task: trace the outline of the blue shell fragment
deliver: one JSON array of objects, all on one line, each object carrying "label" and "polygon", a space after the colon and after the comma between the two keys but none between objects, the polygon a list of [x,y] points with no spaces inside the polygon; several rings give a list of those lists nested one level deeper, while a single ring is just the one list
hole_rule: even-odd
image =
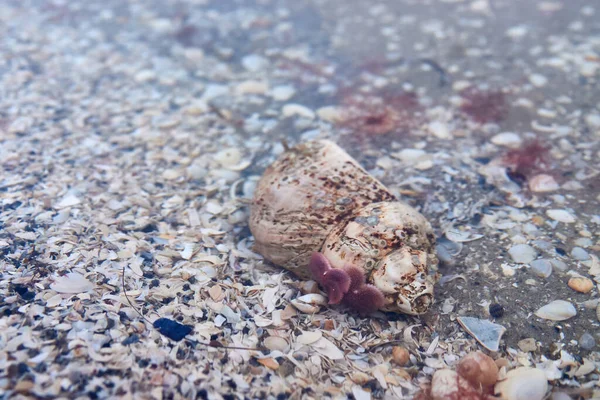
[{"label": "blue shell fragment", "polygon": [[171,320],[167,318],[160,318],[153,322],[154,328],[158,330],[162,335],[166,336],[171,339],[176,341],[180,341],[193,331],[193,326],[181,324],[175,321]]}]

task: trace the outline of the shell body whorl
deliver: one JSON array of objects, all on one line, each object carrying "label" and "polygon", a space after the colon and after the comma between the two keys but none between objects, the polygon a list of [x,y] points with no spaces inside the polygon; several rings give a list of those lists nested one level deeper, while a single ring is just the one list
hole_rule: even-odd
[{"label": "shell body whorl", "polygon": [[321,140],[304,143],[282,154],[265,172],[257,185],[252,205],[249,225],[255,239],[255,250],[268,260],[305,279],[311,279],[308,263],[312,253],[321,251],[334,268],[343,268],[347,263],[363,270],[367,282],[376,286],[386,296],[383,310],[415,314],[426,312],[432,302],[433,285],[428,276],[428,267],[438,263],[434,251],[435,239],[430,225],[424,217],[412,207],[397,201],[384,185],[366,172],[355,160],[333,142]]}]

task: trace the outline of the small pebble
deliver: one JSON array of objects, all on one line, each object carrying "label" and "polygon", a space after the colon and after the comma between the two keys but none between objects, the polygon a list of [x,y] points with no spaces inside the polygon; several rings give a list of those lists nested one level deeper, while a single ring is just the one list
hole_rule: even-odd
[{"label": "small pebble", "polygon": [[252,54],[244,57],[241,62],[245,69],[251,72],[256,72],[260,70],[264,69],[268,66],[269,62],[267,59],[259,55]]},{"label": "small pebble", "polygon": [[586,332],[580,337],[579,342],[580,347],[586,350],[590,350],[594,348],[596,346],[596,342],[593,336],[590,334]]},{"label": "small pebble", "polygon": [[560,260],[552,259],[550,261],[554,269],[560,272],[562,272],[566,271],[568,267],[566,263]]},{"label": "small pebble", "polygon": [[237,85],[235,89],[236,94],[240,95],[251,94],[260,95],[264,95],[268,90],[268,86],[265,82],[257,81],[252,81],[248,81],[242,82]]},{"label": "small pebble", "polygon": [[282,109],[282,113],[284,117],[299,116],[311,120],[315,118],[315,113],[309,108],[305,106],[297,104],[286,104]]},{"label": "small pebble", "polygon": [[150,70],[142,70],[135,75],[134,80],[139,83],[144,83],[155,79],[156,78],[156,74],[154,71]]},{"label": "small pebble", "polygon": [[540,174],[532,177],[529,181],[529,187],[532,192],[540,193],[543,192],[549,192],[558,190],[560,187],[553,177],[550,175],[544,174]]},{"label": "small pebble", "polygon": [[275,101],[286,101],[293,97],[296,91],[295,90],[293,86],[285,85],[280,85],[282,86],[277,86],[272,89],[271,91],[271,95]]},{"label": "small pebble", "polygon": [[490,315],[494,318],[501,318],[504,314],[504,309],[501,304],[496,303],[492,303],[489,307],[489,311]]},{"label": "small pebble", "polygon": [[410,359],[410,354],[407,349],[401,346],[395,346],[392,350],[392,358],[395,363],[400,366],[406,366],[408,363]]},{"label": "small pebble", "polygon": [[578,292],[582,293],[586,293],[590,292],[593,288],[594,286],[593,282],[589,279],[584,277],[572,277],[568,282],[568,286],[572,289]]},{"label": "small pebble", "polygon": [[[586,237],[582,237],[584,238],[578,238],[574,243],[575,245],[583,248],[587,248],[593,246],[593,242],[590,238]],[[579,233],[582,234],[582,232]]]},{"label": "small pebble", "polygon": [[531,246],[524,244],[518,244],[510,248],[509,253],[514,262],[519,263],[526,264],[532,262],[537,256],[537,251]]},{"label": "small pebble", "polygon": [[326,106],[318,109],[317,114],[321,120],[326,121],[332,123],[337,123],[343,121],[345,117],[345,114],[342,108],[334,106]]},{"label": "small pebble", "polygon": [[589,253],[584,249],[580,247],[574,247],[571,252],[571,256],[575,259],[579,261],[585,261],[589,259],[590,259]]},{"label": "small pebble", "polygon": [[448,139],[452,138],[452,135],[447,125],[444,123],[438,121],[434,121],[429,124],[429,131],[435,136],[440,139]]},{"label": "small pebble", "polygon": [[533,352],[537,350],[537,346],[536,342],[534,338],[525,338],[527,339],[520,340],[518,343],[518,347],[524,352]]},{"label": "small pebble", "polygon": [[553,220],[565,223],[574,223],[576,220],[574,216],[567,211],[563,209],[551,209],[546,211],[546,215]]},{"label": "small pebble", "polygon": [[498,134],[491,138],[492,143],[500,146],[504,146],[512,148],[516,148],[522,143],[522,139],[518,134],[510,132],[504,132]]},{"label": "small pebble", "polygon": [[533,74],[531,75],[530,75],[529,79],[532,84],[537,87],[542,87],[546,85],[548,81],[548,79],[544,76],[540,74]]},{"label": "small pebble", "polygon": [[552,271],[552,264],[549,260],[543,259],[535,260],[530,264],[532,272],[538,277],[547,278],[551,275]]}]

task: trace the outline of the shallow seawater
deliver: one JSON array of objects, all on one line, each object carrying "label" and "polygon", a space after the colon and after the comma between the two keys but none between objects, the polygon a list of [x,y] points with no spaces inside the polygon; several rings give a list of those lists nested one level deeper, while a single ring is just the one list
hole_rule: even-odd
[{"label": "shallow seawater", "polygon": [[[591,399],[598,382],[598,296],[600,240],[600,3],[592,1],[440,0],[301,0],[126,0],[7,0],[0,3],[0,296],[0,372],[0,396],[135,398],[142,393],[150,398],[300,398],[304,395],[336,398],[412,398],[439,368],[454,368],[461,355],[482,348],[457,320],[474,317],[504,327],[494,359],[506,359],[508,369],[526,365],[544,370],[552,389]],[[384,313],[364,319],[342,308],[317,304],[315,312],[298,311],[291,302],[314,291],[315,287],[262,260],[252,249],[253,238],[248,227],[249,205],[261,173],[291,145],[322,138],[333,140],[400,199],[426,215],[438,237],[441,263],[429,272],[438,279],[433,309],[421,318]],[[196,342],[269,349],[263,352],[199,347],[186,340],[171,342],[140,317],[123,296],[125,291],[148,319],[167,318],[194,329],[190,336]],[[394,363],[392,347],[405,346],[413,356],[406,367]]]}]

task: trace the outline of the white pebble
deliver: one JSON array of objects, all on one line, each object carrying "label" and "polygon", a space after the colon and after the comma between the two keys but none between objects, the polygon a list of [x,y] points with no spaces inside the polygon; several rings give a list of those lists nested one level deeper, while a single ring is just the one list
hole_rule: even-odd
[{"label": "white pebble", "polygon": [[581,237],[583,238],[578,238],[574,243],[575,245],[583,248],[587,248],[593,245],[594,242],[589,238],[587,237]]},{"label": "white pebble", "polygon": [[190,178],[195,179],[201,179],[205,177],[207,173],[207,169],[203,167],[199,164],[191,164],[191,165],[187,167],[187,174]]},{"label": "white pebble", "polygon": [[236,165],[241,161],[242,155],[239,149],[234,148],[225,149],[220,151],[214,155],[214,159],[220,164],[224,167],[230,167]]},{"label": "white pebble", "polygon": [[577,314],[575,307],[569,302],[561,300],[556,300],[542,307],[536,311],[535,315],[541,318],[556,321],[561,321],[569,319]]},{"label": "white pebble", "polygon": [[585,121],[589,128],[598,136],[600,136],[600,114],[590,114],[585,117]]},{"label": "white pebble", "polygon": [[598,64],[595,62],[582,62],[579,67],[580,67],[579,70],[580,74],[587,77],[591,77],[595,76],[599,68]]},{"label": "white pebble", "polygon": [[538,87],[542,87],[546,85],[548,81],[548,79],[544,76],[540,74],[532,74],[529,76],[529,80],[534,86]]},{"label": "white pebble", "polygon": [[529,187],[532,192],[549,192],[558,190],[560,186],[558,184],[555,180],[551,175],[544,174],[536,175],[529,180]]},{"label": "white pebble", "polygon": [[268,86],[265,82],[250,80],[252,81],[248,81],[242,82],[238,84],[235,90],[238,95],[250,94],[261,95],[265,94],[268,90]]},{"label": "white pebble", "polygon": [[318,109],[317,114],[321,120],[326,121],[332,123],[343,121],[344,117],[343,111],[339,107],[333,106],[326,106]]},{"label": "white pebble", "polygon": [[551,209],[546,211],[546,215],[553,220],[565,223],[574,223],[576,220],[574,216],[567,211],[563,209]]},{"label": "white pebble", "polygon": [[512,258],[514,262],[519,263],[526,264],[532,262],[537,256],[537,251],[532,247],[528,245],[524,244],[518,244],[510,248],[509,253]]},{"label": "white pebble", "polygon": [[404,149],[394,154],[393,153],[393,157],[398,159],[406,163],[410,163],[415,162],[420,159],[424,157],[427,153],[423,150],[417,149]]},{"label": "white pebble", "polygon": [[295,104],[286,104],[282,109],[282,113],[284,117],[300,116],[307,119],[311,119],[311,120],[315,118],[315,113],[309,108],[305,106],[299,104]]},{"label": "white pebble", "polygon": [[448,127],[445,123],[437,121],[433,121],[428,126],[429,130],[432,134],[438,138],[443,139],[448,139],[452,138],[452,136]]},{"label": "white pebble", "polygon": [[282,86],[277,86],[272,89],[271,91],[271,95],[275,101],[286,101],[293,97],[296,91],[293,86],[285,85],[280,85]]},{"label": "white pebble", "polygon": [[154,71],[150,70],[142,70],[135,75],[134,80],[139,83],[142,83],[150,81],[155,79],[156,78],[156,74]]},{"label": "white pebble", "polygon": [[567,264],[560,260],[552,259],[550,261],[554,269],[555,269],[560,272],[562,272],[566,271],[568,267]]},{"label": "white pebble", "polygon": [[539,260],[535,260],[530,264],[532,272],[538,277],[547,278],[551,275],[552,271],[552,264],[549,260],[541,259]]},{"label": "white pebble", "polygon": [[529,28],[528,30],[527,26],[522,25],[518,25],[510,28],[506,31],[506,35],[513,39],[518,39],[524,36],[528,33]]},{"label": "white pebble", "polygon": [[178,170],[174,169],[166,169],[162,174],[163,179],[168,180],[173,180],[177,179],[180,175],[180,173]]},{"label": "white pebble", "polygon": [[504,146],[514,148],[518,147],[522,143],[522,139],[518,134],[510,132],[504,132],[496,135],[491,139],[492,143],[500,146]]},{"label": "white pebble", "polygon": [[269,62],[267,59],[259,55],[253,54],[243,57],[241,62],[243,67],[247,70],[251,72],[256,72],[266,68],[268,66]]},{"label": "white pebble", "polygon": [[590,257],[588,252],[584,249],[580,247],[574,247],[571,252],[571,256],[575,259],[579,261],[585,261],[589,259]]}]

